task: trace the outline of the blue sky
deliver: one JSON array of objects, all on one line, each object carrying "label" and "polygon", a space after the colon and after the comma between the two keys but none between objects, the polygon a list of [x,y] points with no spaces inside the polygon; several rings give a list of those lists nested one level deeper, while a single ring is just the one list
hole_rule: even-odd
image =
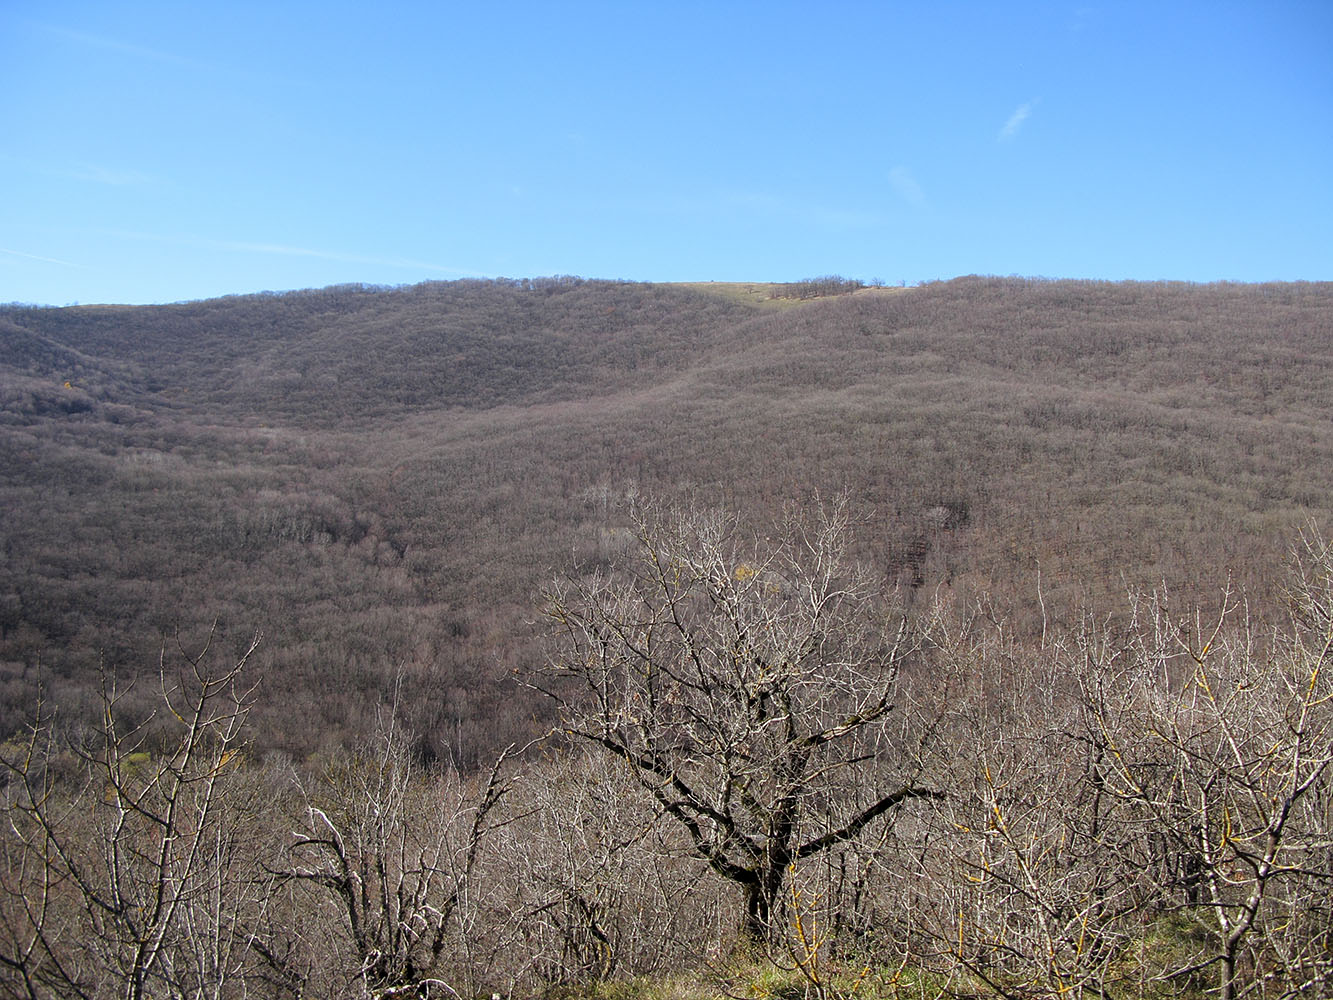
[{"label": "blue sky", "polygon": [[355,281],[392,284],[473,276],[577,275],[640,280],[792,280],[824,274],[907,283],[971,273],[1192,281],[1333,280],[1333,2],[1177,3],[537,3],[77,2],[5,0],[0,22],[0,302],[159,302]]}]

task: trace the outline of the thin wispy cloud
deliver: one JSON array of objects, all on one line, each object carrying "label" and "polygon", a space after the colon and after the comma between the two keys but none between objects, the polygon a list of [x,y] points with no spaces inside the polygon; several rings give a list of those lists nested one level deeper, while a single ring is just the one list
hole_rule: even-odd
[{"label": "thin wispy cloud", "polygon": [[33,27],[86,47],[115,53],[144,62],[150,62],[187,69],[211,79],[219,86],[226,80],[262,82],[271,85],[310,89],[315,86],[315,82],[277,74],[267,67],[260,69],[241,69],[227,63],[203,60],[110,37],[71,29],[59,25],[37,21],[28,21]]},{"label": "thin wispy cloud", "polygon": [[441,265],[409,258],[370,256],[277,244],[224,241],[204,241],[223,249],[235,251],[297,257],[313,258],[341,262],[391,267],[470,277],[481,277],[480,272]]},{"label": "thin wispy cloud", "polygon": [[71,165],[64,163],[55,163],[0,154],[0,164],[8,164],[19,170],[44,177],[76,180],[117,187],[152,184],[158,183],[160,179],[140,170],[116,168],[84,161]]},{"label": "thin wispy cloud", "polygon": [[999,141],[1010,141],[1014,139],[1032,113],[1038,102],[1036,99],[1020,105],[1009,118],[1000,131],[998,137]]},{"label": "thin wispy cloud", "polygon": [[890,184],[897,195],[908,204],[917,208],[923,208],[926,204],[926,200],[923,190],[908,168],[900,165],[889,171],[888,177]]},{"label": "thin wispy cloud", "polygon": [[141,59],[180,66],[199,67],[203,65],[199,62],[176,54],[125,42],[118,39],[73,30],[52,24],[39,22],[30,22],[39,28],[80,44],[88,46],[116,52]]},{"label": "thin wispy cloud", "polygon": [[0,253],[37,261],[71,267],[82,267],[83,265],[55,258],[48,257],[5,248],[0,248]]},{"label": "thin wispy cloud", "polygon": [[1081,34],[1092,25],[1099,12],[1096,8],[1089,6],[1081,6],[1074,9],[1070,14],[1069,31],[1073,34]]},{"label": "thin wispy cloud", "polygon": [[149,175],[137,170],[118,170],[97,165],[86,164],[73,169],[61,171],[62,175],[75,179],[116,187],[133,186],[152,183],[156,180]]},{"label": "thin wispy cloud", "polygon": [[482,272],[438,264],[411,258],[366,255],[273,243],[219,240],[192,236],[174,236],[117,230],[113,230],[106,233],[120,238],[165,243],[208,250],[316,259],[418,271],[463,277],[485,277]]}]

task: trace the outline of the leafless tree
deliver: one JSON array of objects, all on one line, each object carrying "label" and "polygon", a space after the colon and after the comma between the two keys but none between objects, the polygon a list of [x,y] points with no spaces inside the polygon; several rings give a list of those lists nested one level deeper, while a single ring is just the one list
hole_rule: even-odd
[{"label": "leafless tree", "polygon": [[[479,884],[472,878],[486,840],[496,827],[496,808],[509,789],[502,754],[479,785],[447,767],[422,768],[414,763],[399,729],[387,722],[378,736],[331,773],[321,785],[305,795],[299,828],[290,843],[286,865],[273,871],[281,883],[306,889],[297,905],[311,923],[331,920],[334,926],[316,940],[313,931],[307,931],[305,968],[318,969],[332,991],[375,998],[455,996],[475,985],[461,980],[475,972],[464,959],[481,910]],[[302,948],[288,951],[287,965],[299,978]]]},{"label": "leafless tree", "polygon": [[944,616],[935,636],[939,648],[936,696],[948,699],[932,751],[933,769],[946,795],[932,801],[935,822],[906,861],[908,877],[899,881],[912,920],[908,938],[918,961],[951,977],[954,991],[965,995],[981,989],[1012,997],[1099,995],[1109,990],[1119,993],[1134,971],[1124,958],[1135,933],[1134,920],[1151,892],[1144,886],[1141,824],[1136,826],[1130,807],[1101,790],[1103,759],[1097,741],[1088,738],[1079,682],[1077,643],[1060,633],[1043,643],[1019,641],[1008,619],[987,599],[966,612]]},{"label": "leafless tree", "polygon": [[747,534],[734,513],[635,501],[630,509],[634,550],[613,572],[566,580],[548,593],[547,616],[552,628],[552,668],[544,688],[560,701],[566,731],[624,761],[661,810],[685,831],[696,854],[744,893],[743,933],[755,941],[770,935],[790,866],[850,840],[909,800],[934,794],[922,779],[917,757],[905,749],[888,724],[898,705],[900,669],[920,646],[919,629],[854,565],[848,554],[853,512],[846,496],[819,505],[813,516],[789,515],[773,540]]},{"label": "leafless tree", "polygon": [[1330,988],[1327,930],[1311,920],[1331,880],[1330,785],[1333,739],[1333,552],[1317,534],[1309,533],[1299,554],[1287,626],[1265,633],[1254,627],[1235,593],[1228,587],[1213,618],[1174,613],[1163,591],[1139,603],[1130,646],[1120,658],[1099,665],[1096,716],[1106,754],[1105,790],[1133,807],[1160,840],[1161,873],[1180,893],[1175,912],[1199,930],[1205,946],[1169,973],[1178,978],[1215,970],[1217,994],[1224,1000],[1254,992],[1277,995]]},{"label": "leafless tree", "polygon": [[621,976],[660,975],[707,957],[735,921],[734,905],[727,905],[703,862],[694,857],[681,831],[662,813],[622,761],[584,748],[552,752],[529,766],[515,784],[513,799],[522,809],[489,856],[495,869],[492,879],[504,879],[510,886],[516,936],[512,951],[529,959],[533,985],[583,983]]},{"label": "leafless tree", "polygon": [[239,987],[249,956],[244,921],[265,895],[247,850],[236,779],[250,692],[242,686],[244,666],[258,644],[258,637],[224,670],[211,667],[212,635],[197,655],[178,645],[178,657],[163,655],[160,673],[165,735],[148,735],[156,719],[126,729],[119,716],[120,693],[109,670],[102,673],[102,727],[90,739],[61,743],[49,718],[35,721],[25,742],[3,758],[6,773],[4,938],[0,940],[0,963],[9,971],[3,987],[12,995],[31,997],[212,997],[228,995]]}]

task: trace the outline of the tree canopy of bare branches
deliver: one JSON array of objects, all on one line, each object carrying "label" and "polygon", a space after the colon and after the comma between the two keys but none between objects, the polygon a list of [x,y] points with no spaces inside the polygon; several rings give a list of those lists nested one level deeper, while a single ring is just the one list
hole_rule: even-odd
[{"label": "tree canopy of bare branches", "polygon": [[[243,924],[265,892],[251,869],[237,802],[242,733],[251,700],[241,678],[259,637],[224,670],[211,665],[210,641],[196,654],[179,645],[176,658],[163,653],[160,673],[165,735],[150,737],[150,722],[128,727],[120,717],[115,676],[104,669],[102,729],[62,745],[48,719],[36,719],[24,744],[13,745],[2,761],[6,779],[3,891],[4,933],[0,937],[0,984],[17,997],[79,997],[222,996],[240,979],[246,945]],[[69,783],[56,780],[61,765],[74,773]]]},{"label": "tree canopy of bare branches", "polygon": [[789,515],[770,539],[748,534],[735,513],[632,502],[632,552],[613,572],[566,580],[550,590],[546,612],[552,628],[552,668],[547,690],[560,700],[566,731],[624,761],[658,805],[686,831],[695,851],[715,872],[743,889],[745,935],[760,941],[769,935],[791,865],[851,839],[910,799],[932,795],[895,729],[900,669],[920,647],[918,628],[854,565],[847,552],[853,518],[846,496],[819,505],[813,516]]}]

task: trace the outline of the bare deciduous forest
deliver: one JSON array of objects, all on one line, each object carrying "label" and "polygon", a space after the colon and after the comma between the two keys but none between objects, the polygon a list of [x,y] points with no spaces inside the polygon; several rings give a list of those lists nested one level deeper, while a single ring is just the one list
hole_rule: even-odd
[{"label": "bare deciduous forest", "polygon": [[6,809],[0,889],[0,991],[11,996],[529,996],[559,989],[650,990],[691,969],[731,996],[1272,997],[1333,993],[1333,688],[1333,556],[1321,533],[1333,503],[1333,286],[1144,284],[971,278],[894,290],[825,277],[789,286],[651,285],[562,278],[344,287],[149,307],[0,308],[0,720]]}]

